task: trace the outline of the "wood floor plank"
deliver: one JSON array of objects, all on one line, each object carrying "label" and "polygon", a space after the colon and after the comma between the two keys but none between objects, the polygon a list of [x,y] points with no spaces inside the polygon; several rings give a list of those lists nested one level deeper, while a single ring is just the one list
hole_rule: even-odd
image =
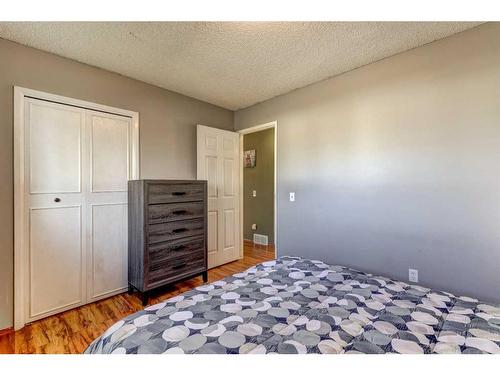
[{"label": "wood floor plank", "polygon": [[[21,330],[0,336],[0,354],[30,354],[41,353],[56,354],[71,353],[75,354],[82,353],[91,342],[117,321],[133,313],[144,309],[137,295],[129,295],[125,293],[40,320],[28,325]],[[244,258],[210,270],[207,279],[212,282],[245,270],[259,263],[275,258],[274,247],[257,245],[246,241],[244,248]],[[155,304],[203,284],[200,276],[163,289],[152,295],[149,304]]]}]

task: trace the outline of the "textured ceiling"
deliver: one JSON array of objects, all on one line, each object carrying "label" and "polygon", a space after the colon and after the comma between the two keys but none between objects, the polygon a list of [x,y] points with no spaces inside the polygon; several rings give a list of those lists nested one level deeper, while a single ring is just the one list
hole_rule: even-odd
[{"label": "textured ceiling", "polygon": [[0,22],[0,37],[73,59],[143,81],[233,110],[239,109],[395,54],[453,34],[475,26],[480,23],[454,22],[141,22],[137,23],[121,22],[26,22],[20,23]]}]

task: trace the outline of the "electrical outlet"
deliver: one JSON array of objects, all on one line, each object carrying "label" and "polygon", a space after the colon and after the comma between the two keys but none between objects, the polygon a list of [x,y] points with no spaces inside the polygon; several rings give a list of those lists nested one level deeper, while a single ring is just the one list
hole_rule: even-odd
[{"label": "electrical outlet", "polygon": [[257,228],[257,224],[252,224],[252,230],[256,230]]},{"label": "electrical outlet", "polygon": [[412,282],[417,283],[419,282],[418,271],[419,270],[413,269],[409,269],[409,281]]},{"label": "electrical outlet", "polygon": [[289,200],[292,202],[296,201],[295,200],[295,192],[290,192],[289,195]]},{"label": "electrical outlet", "polygon": [[252,196],[255,197],[256,197],[257,193],[256,190],[253,190]]}]

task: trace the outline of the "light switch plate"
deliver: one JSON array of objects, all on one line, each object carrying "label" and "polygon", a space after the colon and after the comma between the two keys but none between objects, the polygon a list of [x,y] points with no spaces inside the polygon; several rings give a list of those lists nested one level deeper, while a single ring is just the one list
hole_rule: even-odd
[{"label": "light switch plate", "polygon": [[290,192],[289,195],[289,200],[292,202],[296,201],[295,200],[295,192]]},{"label": "light switch plate", "polygon": [[418,283],[419,278],[418,275],[418,270],[414,269],[409,269],[409,281],[411,282]]}]

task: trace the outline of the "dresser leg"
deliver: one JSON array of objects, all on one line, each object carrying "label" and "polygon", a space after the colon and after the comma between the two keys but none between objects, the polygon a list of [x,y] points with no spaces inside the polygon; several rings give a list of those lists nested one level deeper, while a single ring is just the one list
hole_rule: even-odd
[{"label": "dresser leg", "polygon": [[149,300],[149,296],[147,292],[143,292],[141,293],[140,294],[140,298],[143,306],[146,306],[148,304]]},{"label": "dresser leg", "polygon": [[130,284],[128,284],[128,289],[127,293],[130,295],[132,295],[134,290],[133,286]]},{"label": "dresser leg", "polygon": [[208,280],[208,272],[206,271],[202,273],[202,279],[205,284]]}]

